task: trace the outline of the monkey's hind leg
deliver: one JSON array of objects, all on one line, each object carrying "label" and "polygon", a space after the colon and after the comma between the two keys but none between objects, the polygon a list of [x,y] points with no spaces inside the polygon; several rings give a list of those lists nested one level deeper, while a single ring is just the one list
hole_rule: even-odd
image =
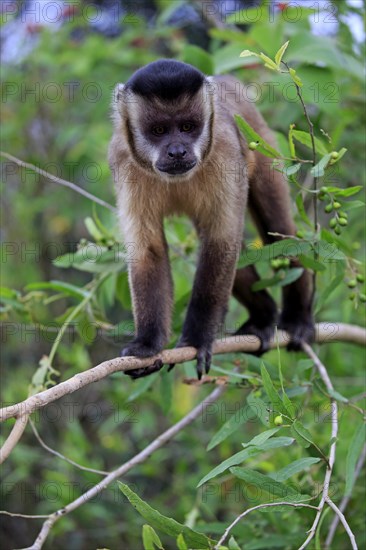
[{"label": "monkey's hind leg", "polygon": [[233,294],[236,299],[248,309],[249,315],[249,319],[237,330],[235,334],[240,335],[255,335],[260,339],[261,345],[256,355],[261,355],[269,349],[269,345],[274,332],[274,328],[277,321],[277,308],[274,301],[267,291],[263,290],[256,292],[251,290],[252,284],[260,279],[256,270],[253,266],[248,266],[237,270],[233,287]]},{"label": "monkey's hind leg", "polygon": [[[269,244],[281,239],[283,235],[294,235],[296,231],[291,214],[289,191],[287,183],[280,172],[272,168],[271,163],[262,161],[258,164],[256,172],[252,175],[249,197],[249,207],[253,218],[259,230],[264,243]],[[290,337],[288,349],[300,350],[303,342],[312,342],[315,333],[312,312],[312,299],[313,295],[311,273],[305,269],[300,278],[283,288],[282,310],[278,326],[282,329],[287,331]],[[292,257],[290,267],[300,267],[300,262]],[[280,234],[278,238],[274,233]]]}]

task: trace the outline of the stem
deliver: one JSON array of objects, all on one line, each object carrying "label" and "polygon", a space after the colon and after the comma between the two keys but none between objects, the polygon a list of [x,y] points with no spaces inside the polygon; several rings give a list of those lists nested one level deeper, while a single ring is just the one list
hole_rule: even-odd
[{"label": "stem", "polygon": [[144,449],[129,460],[107,475],[104,479],[73,501],[64,507],[49,515],[47,520],[44,523],[33,545],[24,550],[40,550],[43,546],[53,525],[60,519],[84,504],[99,494],[111,483],[120,477],[125,474],[135,466],[144,462],[150,457],[152,453],[159,449],[202,414],[207,407],[218,399],[225,390],[224,386],[217,388],[205,399],[200,403],[179,421],[157,437]]}]

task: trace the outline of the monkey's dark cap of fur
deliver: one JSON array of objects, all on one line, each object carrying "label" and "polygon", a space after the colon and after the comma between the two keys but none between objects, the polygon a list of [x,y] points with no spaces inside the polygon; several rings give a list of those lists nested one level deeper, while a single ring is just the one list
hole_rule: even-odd
[{"label": "monkey's dark cap of fur", "polygon": [[134,93],[144,97],[153,99],[155,97],[165,101],[171,101],[186,94],[193,97],[202,86],[204,81],[204,76],[201,72],[190,65],[185,63],[167,59],[163,59],[151,63],[135,72],[126,84],[126,88],[131,90]]}]

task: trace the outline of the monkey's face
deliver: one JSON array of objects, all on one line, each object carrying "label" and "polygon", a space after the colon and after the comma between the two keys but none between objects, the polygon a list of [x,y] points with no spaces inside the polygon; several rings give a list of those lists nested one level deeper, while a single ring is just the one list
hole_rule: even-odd
[{"label": "monkey's face", "polygon": [[187,174],[195,168],[200,159],[200,152],[197,148],[198,141],[202,133],[203,127],[201,120],[196,117],[191,113],[182,113],[175,116],[169,116],[159,113],[155,120],[147,124],[144,129],[145,137],[149,144],[152,153],[153,166],[156,171],[164,176],[170,177],[181,176]]},{"label": "monkey's face", "polygon": [[166,181],[176,181],[192,177],[206,153],[210,142],[210,118],[207,110],[209,105],[202,103],[202,95],[198,97],[172,102],[163,103],[159,101],[139,101],[138,108],[130,109],[129,114],[131,137],[133,142],[132,146],[135,154],[138,158],[140,163]]}]

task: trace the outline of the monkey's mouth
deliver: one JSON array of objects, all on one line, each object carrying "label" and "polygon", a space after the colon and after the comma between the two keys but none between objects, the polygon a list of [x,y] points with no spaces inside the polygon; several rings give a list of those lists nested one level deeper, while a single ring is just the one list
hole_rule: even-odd
[{"label": "monkey's mouth", "polygon": [[156,167],[159,171],[173,176],[177,175],[181,175],[186,173],[188,172],[196,166],[197,162],[196,160],[192,160],[194,161],[181,163],[182,162],[177,162],[173,164],[165,165],[167,164],[157,164]]}]

